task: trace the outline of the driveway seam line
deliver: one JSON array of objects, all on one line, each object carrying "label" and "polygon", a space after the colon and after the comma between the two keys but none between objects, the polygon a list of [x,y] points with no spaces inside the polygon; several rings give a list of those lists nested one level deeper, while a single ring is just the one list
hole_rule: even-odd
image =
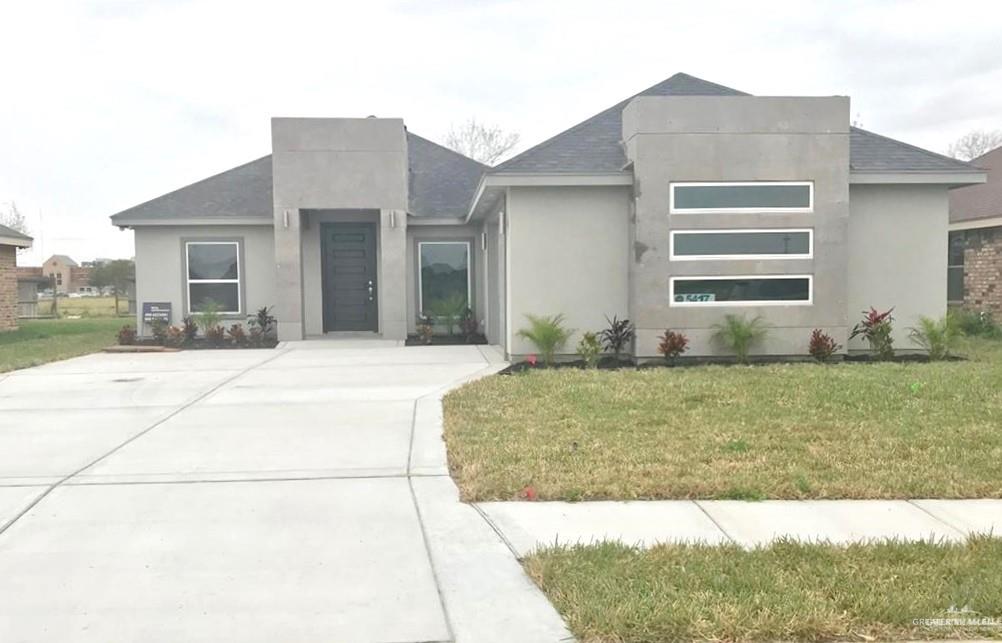
[{"label": "driveway seam line", "polygon": [[441,585],[440,577],[432,554],[425,524],[413,485],[413,479],[408,475],[407,483],[415,510],[422,538],[422,541],[432,574],[443,615],[450,642],[455,642],[455,632],[450,614]]},{"label": "driveway seam line", "polygon": [[472,508],[476,511],[512,554],[517,561],[522,559],[514,546],[499,527],[494,522],[484,510],[480,507],[478,503],[469,503]]},{"label": "driveway seam line", "polygon": [[411,474],[412,464],[413,449],[416,431],[416,418],[418,402],[419,397],[413,400],[412,408],[411,425],[407,458],[405,469],[405,476],[409,478]]},{"label": "driveway seam line", "polygon": [[925,508],[915,503],[913,499],[907,499],[906,503],[918,509],[935,520],[945,525],[965,538],[969,538],[969,534],[965,531],[933,513]]},{"label": "driveway seam line", "polygon": [[221,388],[256,368],[283,355],[287,351],[282,351],[237,373],[183,404],[140,431],[85,465],[58,480],[49,486],[30,503],[12,518],[0,527],[0,536],[4,533],[52,492],[74,477],[138,439],[182,412],[206,398]]},{"label": "driveway seam line", "polygon": [[700,510],[729,541],[734,544],[738,544],[737,542],[705,508],[699,501],[692,501]]}]

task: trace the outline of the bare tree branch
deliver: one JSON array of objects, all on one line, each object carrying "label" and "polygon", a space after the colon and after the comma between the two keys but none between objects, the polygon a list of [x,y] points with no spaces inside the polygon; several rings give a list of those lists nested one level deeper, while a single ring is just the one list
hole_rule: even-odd
[{"label": "bare tree branch", "polygon": [[948,147],[947,154],[952,157],[967,161],[974,159],[1002,145],[1002,130],[989,131],[985,130],[976,130],[968,133],[957,140]]},{"label": "bare tree branch", "polygon": [[520,137],[518,133],[505,131],[498,127],[477,122],[474,117],[459,126],[453,125],[445,139],[445,146],[487,165],[493,165],[518,144]]},{"label": "bare tree branch", "polygon": [[11,201],[7,206],[0,209],[0,224],[24,234],[29,234],[28,227],[24,215],[18,209],[15,202]]}]

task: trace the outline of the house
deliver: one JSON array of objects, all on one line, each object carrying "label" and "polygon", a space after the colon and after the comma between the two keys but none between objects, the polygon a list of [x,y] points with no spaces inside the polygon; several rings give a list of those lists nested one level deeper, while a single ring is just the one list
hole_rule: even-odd
[{"label": "house", "polygon": [[717,355],[723,350],[712,341],[713,326],[729,313],[761,316],[774,328],[758,350],[769,355],[804,355],[812,328],[823,328],[846,346],[849,329],[866,307],[895,308],[899,346],[918,315],[942,316],[946,308],[946,258],[941,251],[947,228],[949,189],[984,181],[985,173],[975,167],[850,125],[847,97],[759,97],[678,73],[490,169],[413,133],[397,118],[273,118],[271,154],[113,215],[114,225],[135,230],[138,301],[170,303],[174,322],[214,300],[234,320],[273,304],[281,340],[294,340],[347,331],[398,340],[415,331],[418,315],[449,303],[469,306],[490,341],[516,357],[537,350],[517,334],[529,315],[562,314],[575,333],[564,351],[572,353],[582,331],[601,329],[614,314],[636,323],[635,355],[655,356],[659,336],[669,327],[690,337],[690,355]]},{"label": "house", "polygon": [[973,311],[993,313],[996,317],[1002,315],[1002,146],[972,160],[972,164],[987,170],[987,183],[950,191],[949,253],[948,266],[949,281],[948,298],[951,305],[957,305]]},{"label": "house", "polygon": [[32,238],[11,228],[0,225],[0,331],[15,330],[17,326],[18,294],[18,286],[16,262],[17,249],[30,248],[32,244]]},{"label": "house", "polygon": [[82,266],[70,257],[66,255],[56,254],[47,259],[42,266],[43,272],[50,280],[50,289],[54,281],[56,291],[63,296],[73,293],[82,294],[100,294],[90,284],[91,266]]}]

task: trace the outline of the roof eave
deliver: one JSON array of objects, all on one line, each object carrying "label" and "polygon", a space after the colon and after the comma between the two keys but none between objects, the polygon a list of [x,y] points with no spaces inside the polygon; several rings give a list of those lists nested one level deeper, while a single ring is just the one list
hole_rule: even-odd
[{"label": "roof eave", "polygon": [[913,171],[909,170],[893,171],[870,171],[850,170],[849,179],[850,184],[937,184],[957,187],[985,183],[987,179],[987,173],[982,171]]},{"label": "roof eave", "polygon": [[274,226],[274,219],[263,217],[198,217],[176,218],[177,217],[153,219],[121,217],[117,218],[113,216],[111,220],[112,224],[122,229],[152,226],[193,226],[220,225],[224,226],[233,225],[259,225]]},{"label": "roof eave", "polygon": [[24,249],[31,248],[33,240],[31,238],[27,238],[7,236],[0,236],[0,245],[15,246],[13,247]]}]

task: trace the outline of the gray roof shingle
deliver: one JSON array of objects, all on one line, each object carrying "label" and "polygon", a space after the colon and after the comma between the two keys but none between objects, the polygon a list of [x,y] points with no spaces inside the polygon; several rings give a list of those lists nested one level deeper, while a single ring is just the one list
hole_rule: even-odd
[{"label": "gray roof shingle", "polygon": [[[621,171],[627,162],[622,144],[622,111],[635,96],[683,96],[687,95],[744,96],[748,94],[682,73],[678,73],[659,83],[646,89],[495,167],[491,173],[597,173]],[[853,171],[868,172],[970,172],[973,168],[968,164],[858,128],[851,128],[850,145],[850,166]]]},{"label": "gray roof shingle", "polygon": [[[272,157],[269,155],[202,180],[113,215],[113,222],[126,220],[135,222],[197,218],[258,218],[269,221],[273,216],[272,177]],[[408,131],[407,136],[410,172],[409,181],[409,204],[411,214],[424,217],[457,217],[464,216],[482,175],[489,167]]]},{"label": "gray roof shingle", "polygon": [[0,224],[0,237],[11,239],[21,240],[30,242],[33,238],[12,228]]}]

